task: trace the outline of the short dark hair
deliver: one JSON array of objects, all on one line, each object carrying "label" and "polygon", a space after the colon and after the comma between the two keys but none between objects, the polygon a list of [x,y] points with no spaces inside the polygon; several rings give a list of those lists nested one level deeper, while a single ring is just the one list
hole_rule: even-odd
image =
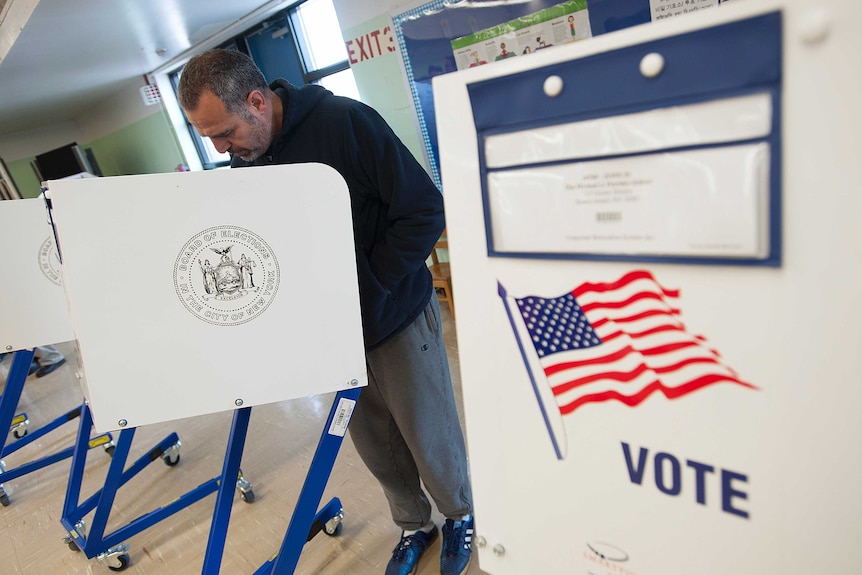
[{"label": "short dark hair", "polygon": [[237,50],[214,49],[193,57],[182,70],[178,90],[179,102],[185,110],[195,110],[204,91],[211,91],[224,105],[227,111],[246,117],[249,113],[245,105],[248,95],[256,89],[266,93],[268,86],[262,73],[252,59]]}]

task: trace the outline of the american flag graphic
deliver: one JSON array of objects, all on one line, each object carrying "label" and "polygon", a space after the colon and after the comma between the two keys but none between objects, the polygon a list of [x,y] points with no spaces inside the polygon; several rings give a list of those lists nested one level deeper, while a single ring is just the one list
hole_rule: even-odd
[{"label": "american flag graphic", "polygon": [[500,291],[558,456],[564,458],[565,442],[561,418],[588,404],[616,400],[634,408],[657,391],[672,400],[717,383],[730,383],[750,388],[755,386],[740,379],[737,373],[723,362],[718,352],[710,347],[702,336],[690,334],[685,328],[678,305],[679,291],[663,288],[648,271],[636,270],[611,283],[584,283],[561,297],[549,298],[534,296],[510,298],[501,284]]}]

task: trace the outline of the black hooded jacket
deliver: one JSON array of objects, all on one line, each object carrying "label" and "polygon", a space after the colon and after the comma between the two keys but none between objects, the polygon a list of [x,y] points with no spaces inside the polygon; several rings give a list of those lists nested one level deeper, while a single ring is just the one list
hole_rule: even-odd
[{"label": "black hooded jacket", "polygon": [[[433,290],[430,275],[425,262],[445,226],[442,196],[425,171],[376,111],[360,102],[337,96],[316,84],[297,88],[283,80],[277,80],[269,86],[281,99],[283,106],[282,128],[266,152],[254,162],[246,162],[237,157],[232,158],[231,167],[258,165],[318,162],[334,167],[347,182],[351,202],[363,329],[366,348],[371,349],[397,333],[418,317],[430,299]],[[326,225],[326,214],[320,214],[320,225]]]}]

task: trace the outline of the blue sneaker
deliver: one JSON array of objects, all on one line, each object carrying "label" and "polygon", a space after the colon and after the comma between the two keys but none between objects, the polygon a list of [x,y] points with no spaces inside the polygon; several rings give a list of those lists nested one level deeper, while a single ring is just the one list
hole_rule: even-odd
[{"label": "blue sneaker", "polygon": [[436,526],[428,533],[418,530],[415,534],[404,536],[402,531],[402,537],[399,543],[393,551],[393,555],[386,568],[385,575],[408,575],[415,572],[420,557],[433,542],[437,538],[438,530]]},{"label": "blue sneaker", "polygon": [[474,525],[474,521],[472,517],[470,519],[456,522],[450,519],[446,519],[442,532],[443,538],[441,556],[441,575],[460,575],[466,571],[471,560],[472,540]]}]

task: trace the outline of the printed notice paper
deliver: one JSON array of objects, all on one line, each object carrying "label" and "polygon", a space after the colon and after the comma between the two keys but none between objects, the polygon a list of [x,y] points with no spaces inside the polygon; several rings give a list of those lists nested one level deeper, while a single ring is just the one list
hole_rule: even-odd
[{"label": "printed notice paper", "polygon": [[650,4],[651,20],[656,21],[699,11],[718,6],[720,0],[650,0]]},{"label": "printed notice paper", "polygon": [[751,144],[635,156],[493,172],[488,175],[487,186],[494,250],[503,253],[577,253],[722,257],[764,257],[767,252],[769,145],[765,143]]}]

